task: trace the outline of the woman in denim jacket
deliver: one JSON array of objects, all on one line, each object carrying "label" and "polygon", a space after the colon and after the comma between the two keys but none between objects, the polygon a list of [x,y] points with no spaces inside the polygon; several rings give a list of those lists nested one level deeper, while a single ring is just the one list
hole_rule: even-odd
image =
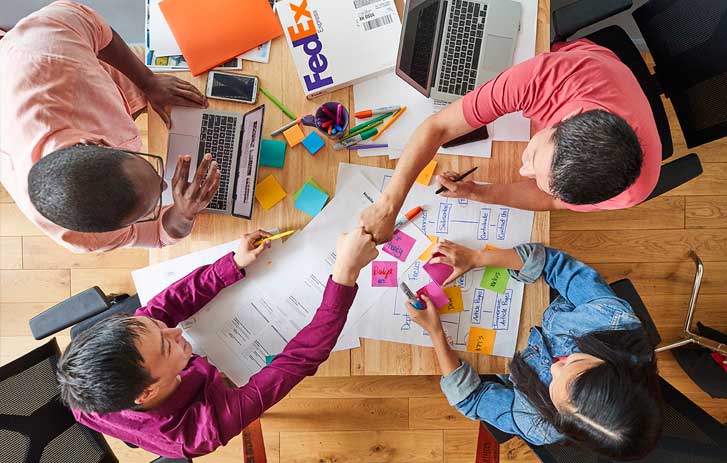
[{"label": "woman in denim jacket", "polygon": [[432,251],[441,254],[432,261],[450,264],[455,270],[446,283],[453,281],[463,273],[475,267],[496,266],[508,268],[512,277],[525,283],[532,283],[541,276],[561,294],[544,312],[541,327],[532,327],[526,348],[516,354],[510,365],[509,384],[483,381],[470,365],[461,361],[448,344],[436,309],[425,296],[426,309],[417,310],[407,303],[411,318],[430,334],[442,372],[441,386],[450,403],[467,417],[487,422],[505,432],[517,435],[536,446],[569,439],[613,459],[642,457],[653,448],[660,434],[663,421],[654,352],[640,321],[626,301],[619,299],[596,271],[565,253],[539,244],[524,244],[513,249],[492,251],[473,250],[445,240]]}]

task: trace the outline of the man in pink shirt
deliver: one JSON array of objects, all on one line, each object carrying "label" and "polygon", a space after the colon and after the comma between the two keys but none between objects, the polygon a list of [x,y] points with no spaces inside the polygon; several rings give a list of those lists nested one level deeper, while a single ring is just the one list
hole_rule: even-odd
[{"label": "man in pink shirt", "polygon": [[305,377],[315,374],[319,365],[327,359],[342,330],[357,290],[356,283],[360,270],[379,255],[372,237],[359,228],[339,237],[336,250],[336,261],[326,286],[321,304],[310,323],[300,331],[274,359],[240,388],[228,386],[224,377],[205,358],[194,355],[178,324],[200,310],[223,289],[245,278],[244,268],[255,260],[268,246],[253,247],[256,240],[270,234],[260,231],[244,236],[238,250],[194,271],[159,294],[131,317],[112,316],[89,328],[72,341],[59,361],[57,373],[62,400],[70,407],[79,423],[159,455],[176,458],[202,456],[225,444],[282,398]]},{"label": "man in pink shirt", "polygon": [[658,181],[661,163],[661,144],[649,103],[635,77],[613,52],[584,39],[555,45],[552,52],[541,54],[505,71],[426,120],[412,135],[397,166],[393,177],[379,200],[362,214],[362,223],[378,242],[385,242],[390,238],[397,213],[419,172],[427,165],[441,145],[512,112],[522,111],[531,121],[536,131],[522,155],[520,174],[525,180],[510,184],[478,185],[472,181],[452,182],[456,173],[448,172],[440,176],[440,184],[448,189],[442,196],[465,198],[529,210],[569,209],[576,211],[592,211],[628,208],[646,200]]},{"label": "man in pink shirt", "polygon": [[0,38],[0,135],[0,181],[29,220],[60,244],[76,252],[103,251],[125,246],[159,247],[171,244],[190,234],[196,215],[206,206],[216,190],[220,178],[216,163],[207,160],[198,167],[198,179],[204,179],[208,168],[210,172],[204,183],[187,183],[190,160],[185,157],[174,185],[174,204],[161,209],[160,190],[166,187],[159,173],[160,159],[135,153],[142,149],[142,140],[133,119],[150,105],[168,125],[171,105],[206,106],[206,100],[193,85],[169,75],[155,75],[138,59],[123,41],[100,16],[88,7],[68,1],[57,1],[23,19]]}]

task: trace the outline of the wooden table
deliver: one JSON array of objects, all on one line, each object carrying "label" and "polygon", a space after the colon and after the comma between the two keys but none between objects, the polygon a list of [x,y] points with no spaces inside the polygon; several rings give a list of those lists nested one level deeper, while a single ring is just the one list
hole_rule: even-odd
[{"label": "wooden table", "polygon": [[[214,214],[201,214],[198,218],[191,236],[176,245],[150,252],[150,263],[155,263],[236,239],[243,234],[259,228],[278,228],[282,230],[303,228],[311,218],[294,208],[292,196],[305,182],[312,178],[327,192],[333,196],[339,162],[347,162],[370,166],[394,168],[396,163],[383,157],[363,158],[348,150],[335,151],[328,144],[313,157],[300,145],[287,151],[285,167],[281,169],[260,167],[259,180],[272,173],[288,193],[288,197],[268,211],[263,210],[256,200],[252,221]],[[327,362],[321,366],[318,374],[326,376],[376,375],[403,375],[438,374],[436,359],[431,348],[363,339],[360,348],[333,353]],[[353,88],[347,88],[310,100],[305,99],[289,49],[282,38],[277,38],[272,45],[269,64],[245,62],[245,67],[240,73],[259,76],[262,85],[297,115],[311,114],[324,101],[337,101],[353,109]],[[437,173],[446,170],[463,171],[475,165],[480,167],[474,175],[475,180],[503,183],[519,180],[520,156],[527,143],[517,142],[493,142],[492,159],[438,155]],[[543,281],[525,287],[518,348],[525,347],[530,326],[540,323],[542,312],[548,302],[548,288]],[[149,125],[149,152],[165,155],[167,146],[167,131],[159,117],[150,110]],[[482,373],[497,373],[506,371],[507,359],[460,352],[461,357],[468,361]],[[541,52],[549,49],[549,28],[550,0],[539,0],[536,51]],[[269,139],[269,133],[290,120],[260,92],[257,104],[266,103],[264,137]],[[549,213],[536,213],[532,236],[533,241],[549,243]],[[210,107],[225,111],[246,112],[253,106],[210,99]],[[204,93],[206,83],[206,74],[194,78],[188,73],[176,74],[193,83]],[[400,15],[404,0],[396,0]]]}]

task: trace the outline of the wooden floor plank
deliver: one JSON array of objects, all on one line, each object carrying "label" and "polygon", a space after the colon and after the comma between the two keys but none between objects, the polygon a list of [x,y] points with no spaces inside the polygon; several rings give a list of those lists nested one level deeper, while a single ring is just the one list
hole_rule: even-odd
[{"label": "wooden floor plank", "polygon": [[14,202],[12,198],[4,187],[4,186],[0,184],[0,203],[12,203]]},{"label": "wooden floor plank", "polygon": [[436,398],[411,398],[409,402],[409,429],[471,429],[478,427],[478,422],[470,419],[466,417],[453,407],[449,405],[446,398],[443,395]]},{"label": "wooden floor plank", "polygon": [[703,173],[698,177],[666,193],[665,196],[690,196],[699,195],[708,196],[727,191],[727,162],[723,162],[707,163],[703,163]]},{"label": "wooden floor plank", "polygon": [[0,303],[11,303],[40,302],[55,303],[70,297],[70,274],[68,270],[0,270]]},{"label": "wooden floor plank", "polygon": [[89,253],[81,254],[73,253],[60,246],[48,237],[43,236],[23,237],[23,268],[30,269],[78,268],[107,269],[115,268],[132,269],[145,267],[149,264],[148,250],[140,248],[126,248],[103,253]]},{"label": "wooden floor plank", "polygon": [[323,433],[299,432],[280,432],[280,462],[289,463],[442,463],[444,451],[442,431],[419,431],[404,430],[396,431],[327,432]]},{"label": "wooden floor plank", "polygon": [[0,269],[19,269],[23,268],[22,241],[22,237],[17,236],[15,237],[8,237],[2,236],[0,239]]},{"label": "wooden floor plank", "polygon": [[74,295],[93,286],[99,286],[105,294],[136,294],[136,290],[130,272],[134,269],[70,269],[71,293]]},{"label": "wooden floor plank", "polygon": [[727,196],[721,195],[719,196],[694,196],[686,197],[686,228],[716,228],[727,229]]},{"label": "wooden floor plank", "polygon": [[292,390],[289,396],[293,398],[386,398],[419,397],[438,397],[442,394],[439,384],[440,376],[414,376],[410,377],[392,376],[362,376],[349,378],[341,377],[321,378],[317,377],[307,378]]},{"label": "wooden floor plank", "polygon": [[45,302],[29,303],[24,302],[22,303],[0,303],[0,337],[7,336],[31,336],[31,332],[29,326],[29,320],[40,313],[51,307],[54,304]]},{"label": "wooden floor plank", "polygon": [[43,232],[39,229],[25,217],[15,204],[9,203],[0,203],[0,236],[42,236]]},{"label": "wooden floor plank", "polygon": [[661,196],[629,209],[594,213],[581,213],[570,211],[557,211],[551,212],[551,231],[576,230],[617,230],[640,229],[679,229],[684,228],[685,200],[682,196],[672,197]]},{"label": "wooden floor plank", "polygon": [[407,429],[409,420],[409,405],[407,399],[393,398],[361,399],[295,399],[291,398],[282,401],[263,414],[262,427],[269,431],[293,431],[303,429],[314,431],[350,431]]},{"label": "wooden floor plank", "polygon": [[[654,262],[596,263],[590,265],[596,270],[610,283],[625,278],[630,279],[640,294],[687,294],[691,293],[696,271],[695,265],[690,258],[679,262]],[[707,294],[724,293],[727,286],[727,262],[711,262],[704,262],[704,272],[700,290],[700,294]]]},{"label": "wooden floor plank", "polygon": [[478,435],[478,428],[464,430],[444,430],[444,463],[473,463],[475,460]]},{"label": "wooden floor plank", "polygon": [[[240,434],[232,439],[224,446],[219,448],[209,455],[194,458],[194,463],[244,463],[242,459],[242,440]],[[267,463],[280,463],[279,444],[280,446],[280,435],[276,432],[268,432],[263,429],[263,434]]]},{"label": "wooden floor plank", "polygon": [[724,230],[654,230],[644,231],[640,230],[570,231],[552,231],[551,236],[551,246],[566,251],[583,262],[611,263],[616,262],[677,262],[687,260],[688,251],[693,250],[705,261],[724,261],[727,254],[727,241]]}]

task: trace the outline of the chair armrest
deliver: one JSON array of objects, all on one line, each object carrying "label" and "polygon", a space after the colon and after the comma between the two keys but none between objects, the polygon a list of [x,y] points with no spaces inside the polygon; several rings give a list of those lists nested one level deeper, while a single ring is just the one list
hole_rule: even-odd
[{"label": "chair armrest", "polygon": [[691,153],[669,163],[662,165],[660,175],[656,186],[652,193],[644,202],[654,198],[671,190],[701,175],[703,171],[702,166],[697,154]]},{"label": "chair armrest", "polygon": [[32,318],[29,323],[32,333],[35,339],[41,339],[64,329],[81,321],[85,320],[106,310],[110,307],[105,295],[98,286],[94,286],[61,302]]},{"label": "chair armrest", "polygon": [[563,41],[579,30],[602,20],[629,9],[633,4],[632,0],[581,0],[555,10],[552,14],[552,22],[555,33],[554,42]]}]

